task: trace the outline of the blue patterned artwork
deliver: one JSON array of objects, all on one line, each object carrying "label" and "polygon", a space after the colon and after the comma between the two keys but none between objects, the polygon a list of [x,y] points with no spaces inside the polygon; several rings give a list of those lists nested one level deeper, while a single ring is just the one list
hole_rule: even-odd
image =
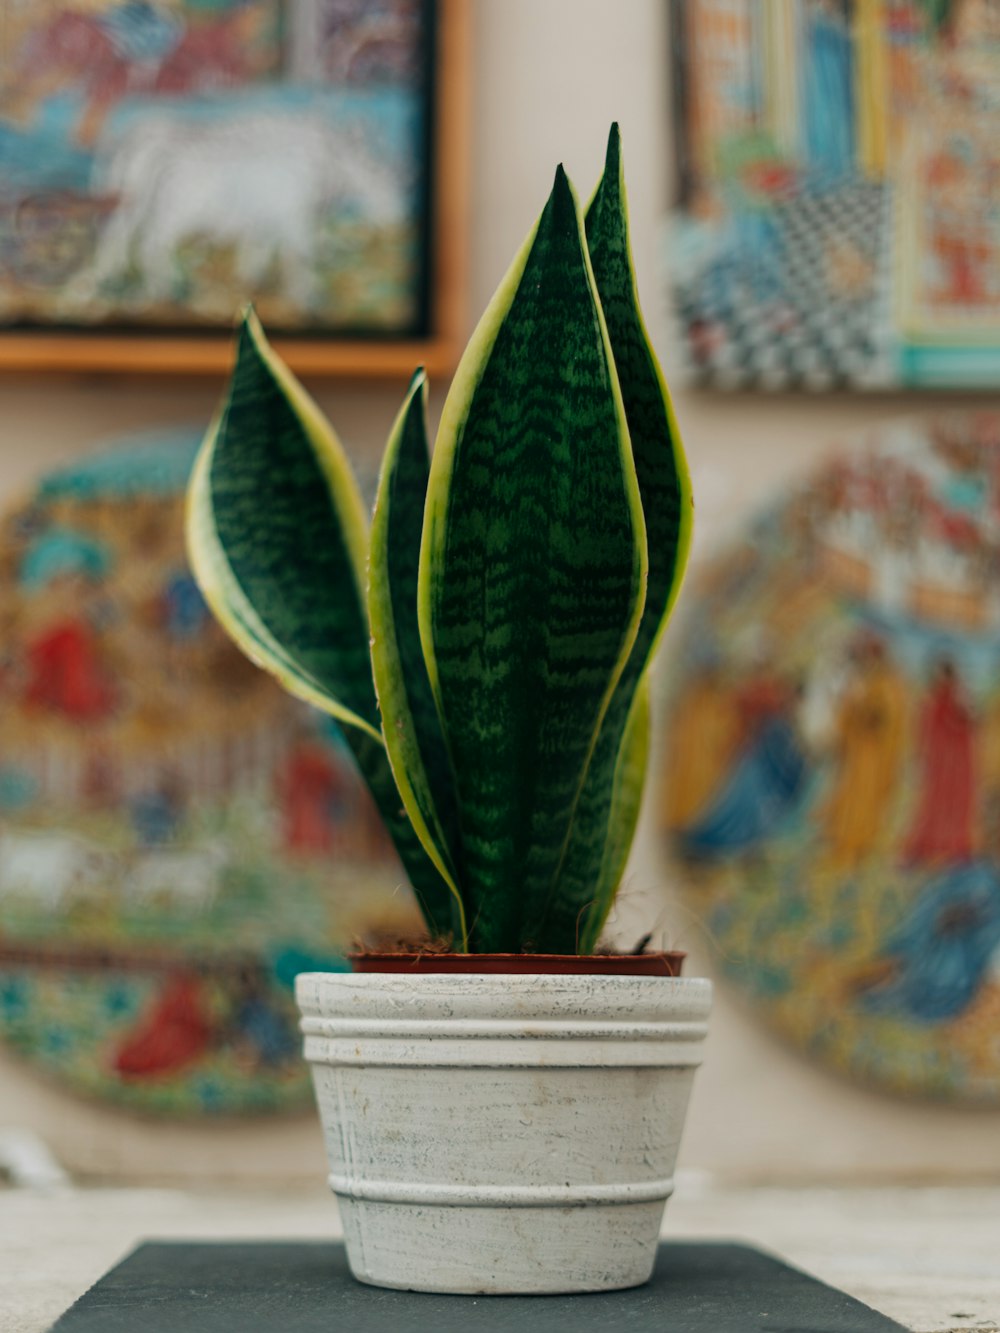
[{"label": "blue patterned artwork", "polygon": [[678,340],[690,377],[701,385],[726,389],[877,389],[897,385],[993,387],[1000,367],[1000,226],[995,198],[998,161],[995,130],[1000,69],[1000,9],[994,0],[688,0],[670,7],[678,210],[671,223],[667,256]]},{"label": "blue patterned artwork", "polygon": [[428,122],[426,118],[433,16],[426,0],[46,0],[34,4],[0,0],[0,324],[229,326],[235,310],[252,298],[268,327],[397,334],[418,331],[424,318]]},{"label": "blue patterned artwork", "polygon": [[957,1100],[1000,1101],[1000,418],[986,413],[901,422],[825,466],[749,525],[741,540],[701,571],[672,673],[658,815],[691,902],[717,947],[719,966],[772,1026],[816,1058],[852,1076],[902,1092]]},{"label": "blue patterned artwork", "polygon": [[197,441],[195,431],[144,435],[49,475],[0,519],[0,1040],[42,1072],[79,1092],[143,1111],[184,1115],[274,1111],[301,1105],[309,1098],[308,1076],[300,1058],[292,986],[299,970],[344,968],[343,953],[356,939],[412,935],[420,927],[398,863],[338,735],[327,721],[293,700],[231,647],[206,609],[186,565],[181,499]]}]

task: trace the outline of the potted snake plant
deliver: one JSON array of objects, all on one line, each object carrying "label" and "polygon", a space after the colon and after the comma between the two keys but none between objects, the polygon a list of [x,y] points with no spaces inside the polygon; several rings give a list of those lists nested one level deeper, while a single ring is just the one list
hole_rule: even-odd
[{"label": "potted snake plant", "polygon": [[689,551],[691,489],[669,397],[641,318],[632,267],[619,135],[613,126],[602,179],[584,214],[561,167],[546,204],[473,334],[451,385],[429,459],[424,372],[414,374],[387,443],[371,528],[340,442],[318,408],[274,353],[252,312],[245,315],[228,394],[206,437],[189,487],[188,534],[192,566],[210,607],[237,644],[289,690],[337,720],[385,823],[425,918],[430,946],[384,956],[359,954],[353,973],[300,975],[297,996],[353,1273],[364,1281],[393,1287],[450,1292],[560,1292],[630,1287],[648,1279],[710,1001],[709,982],[679,977],[679,955],[595,953],[622,874],[636,823],[648,750],[648,665],[674,600]]}]

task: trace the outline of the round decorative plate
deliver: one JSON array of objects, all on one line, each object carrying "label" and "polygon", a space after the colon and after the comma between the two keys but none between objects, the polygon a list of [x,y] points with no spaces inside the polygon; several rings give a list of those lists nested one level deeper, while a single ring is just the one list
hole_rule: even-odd
[{"label": "round decorative plate", "polygon": [[781,1033],[815,1057],[858,1079],[907,1093],[966,1101],[1000,1101],[1000,415],[985,414],[902,422],[832,461],[766,511],[697,579],[671,678],[659,815],[688,894],[716,946],[720,967]]},{"label": "round decorative plate", "polygon": [[305,968],[340,968],[344,949],[357,937],[409,934],[420,926],[395,855],[333,725],[293,700],[231,647],[208,613],[188,570],[183,541],[183,492],[198,439],[192,431],[143,437],[49,476],[0,522],[0,1037],[43,1072],[83,1092],[142,1110],[172,1114],[258,1112],[296,1106],[309,1097],[292,994],[294,975]]}]

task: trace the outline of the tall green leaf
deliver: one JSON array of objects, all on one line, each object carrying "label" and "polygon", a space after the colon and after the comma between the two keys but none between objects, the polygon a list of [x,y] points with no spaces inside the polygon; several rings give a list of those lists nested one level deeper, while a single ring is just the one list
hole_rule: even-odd
[{"label": "tall green leaf", "polygon": [[408,872],[432,931],[444,934],[450,929],[450,894],[405,816],[383,745],[370,663],[368,617],[363,593],[368,540],[363,504],[343,449],[319,409],[269,347],[254,314],[248,312],[240,332],[236,362],[225,403],[209,431],[196,464],[189,495],[187,534],[192,568],[212,610],[239,647],[291,691],[345,724],[345,735]]},{"label": "tall green leaf", "polygon": [[192,568],[216,616],[242,649],[290,690],[342,721],[380,735],[367,646],[367,621],[361,596],[367,552],[367,532],[362,500],[339,441],[316,407],[269,347],[252,311],[243,322],[227,398],[209,430],[197,460],[189,493],[187,535]]},{"label": "tall green leaf", "polygon": [[474,333],[445,404],[430,474],[418,580],[420,637],[456,775],[462,835],[464,890],[473,949],[537,949],[540,925],[604,713],[634,643],[642,613],[646,575],[646,540],[623,403],[575,197],[561,167],[544,211]]},{"label": "tall green leaf", "polygon": [[453,928],[456,942],[467,949],[467,931],[459,888],[461,857],[460,834],[451,765],[420,643],[417,610],[417,586],[420,544],[429,469],[426,423],[426,376],[421,368],[413,377],[404,403],[391,430],[381,470],[371,533],[368,603],[371,632],[371,659],[386,748],[399,791],[416,833],[453,894]]},{"label": "tall green leaf", "polygon": [[347,727],[343,733],[405,870],[430,935],[437,940],[457,939],[461,933],[461,916],[456,925],[455,900],[453,891],[431,859],[417,834],[402,802],[382,739],[374,740],[368,731]]},{"label": "tall green leaf", "polygon": [[[620,752],[636,692],[677,596],[689,552],[693,511],[690,481],[669,394],[646,330],[639,305],[629,239],[628,217],[618,125],[611,126],[604,173],[586,214],[587,242],[621,386],[646,525],[648,548],[648,578],[645,608],[632,650],[606,713],[577,808],[565,856],[556,879],[540,940],[545,947],[558,951],[574,947],[574,939],[594,941],[606,917],[628,856],[616,824],[620,799],[616,773],[628,773],[639,789],[631,795],[637,810],[644,770],[620,763]],[[580,905],[589,902],[590,906],[580,932]]]},{"label": "tall green leaf", "polygon": [[624,873],[639,817],[650,748],[650,689],[648,672],[642,679],[635,693],[615,765],[608,825],[596,878],[597,892],[578,914],[577,952],[591,954],[596,947]]}]

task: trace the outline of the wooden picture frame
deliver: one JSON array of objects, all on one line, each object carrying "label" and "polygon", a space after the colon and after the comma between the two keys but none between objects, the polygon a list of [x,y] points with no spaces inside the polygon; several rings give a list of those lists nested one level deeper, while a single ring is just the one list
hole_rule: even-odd
[{"label": "wooden picture frame", "polygon": [[[296,374],[312,377],[395,378],[410,374],[417,365],[423,365],[431,375],[449,374],[457,363],[464,335],[468,266],[467,216],[470,145],[470,0],[436,0],[431,127],[427,262],[427,331],[414,337],[274,333],[272,343]],[[232,357],[232,334],[228,329],[178,332],[147,327],[78,329],[41,326],[0,328],[0,376],[61,374],[65,375],[218,376],[229,369]]]}]

